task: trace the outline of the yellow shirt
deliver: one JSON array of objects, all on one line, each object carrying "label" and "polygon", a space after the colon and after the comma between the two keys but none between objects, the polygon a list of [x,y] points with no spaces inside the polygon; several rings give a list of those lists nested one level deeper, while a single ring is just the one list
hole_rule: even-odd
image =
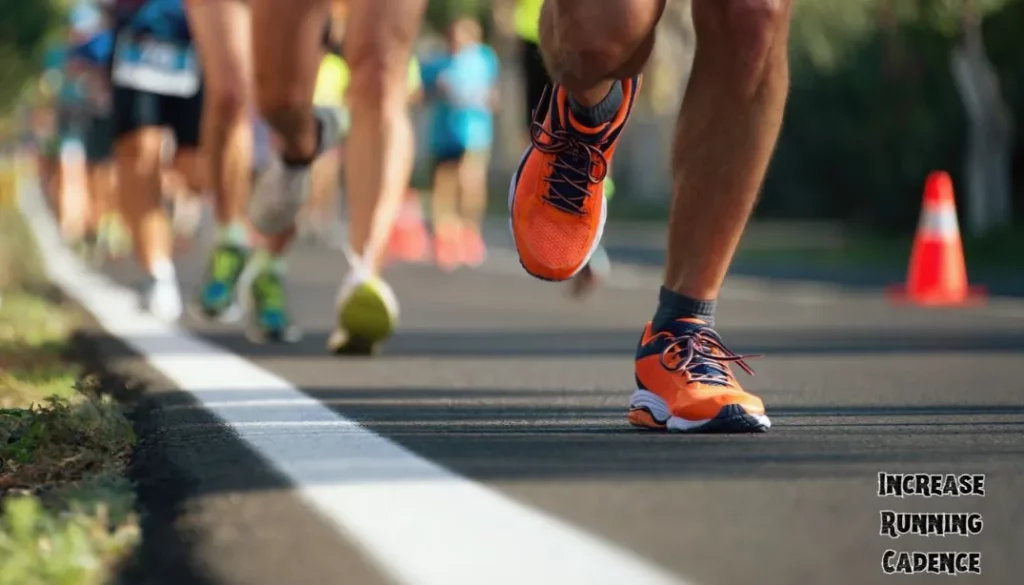
[{"label": "yellow shirt", "polygon": [[515,24],[516,32],[522,40],[534,43],[539,43],[539,24],[543,2],[545,0],[517,0],[515,15]]},{"label": "yellow shirt", "polygon": [[[344,97],[350,83],[350,70],[345,61],[339,55],[328,54],[323,59],[320,66],[313,100],[316,105],[342,107]],[[414,56],[409,64],[408,81],[410,97],[420,90],[422,83],[419,60]]]},{"label": "yellow shirt", "polygon": [[315,105],[341,107],[344,94],[349,82],[349,73],[347,65],[338,55],[328,54],[322,59],[318,74],[316,86],[313,100]]}]

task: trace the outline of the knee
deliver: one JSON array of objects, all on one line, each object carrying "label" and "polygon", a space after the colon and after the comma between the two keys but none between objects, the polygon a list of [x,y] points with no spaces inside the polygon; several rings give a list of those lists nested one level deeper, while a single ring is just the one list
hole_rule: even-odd
[{"label": "knee", "polygon": [[769,56],[774,51],[782,50],[784,59],[786,47],[777,48],[778,43],[786,43],[791,9],[791,0],[693,0],[693,19],[698,45],[707,58],[715,62],[715,68],[730,75],[734,82],[745,88],[756,87],[763,76]]},{"label": "knee", "polygon": [[769,51],[780,31],[787,26],[790,15],[791,0],[693,0],[693,20],[698,43],[702,43],[708,48],[719,46],[727,48],[734,54],[741,55],[748,59],[763,58]]},{"label": "knee", "polygon": [[599,2],[581,2],[577,0],[549,0],[544,4],[540,25],[544,63],[557,82],[600,79],[622,68],[651,36],[664,9],[665,0],[603,0]]},{"label": "knee", "polygon": [[248,98],[245,88],[245,84],[239,80],[236,84],[228,81],[208,86],[205,98],[213,115],[218,119],[228,121],[247,115]]},{"label": "knee", "polygon": [[[260,116],[274,129],[281,131],[281,126],[277,121],[285,122],[295,118],[302,119],[312,106],[313,101],[312,88],[300,83],[281,83],[277,77],[268,75],[260,67],[256,67],[256,79],[255,106]],[[234,100],[236,96],[221,95],[225,102],[229,99]]]},{"label": "knee", "polygon": [[361,111],[363,116],[371,115],[375,112],[394,112],[400,110],[405,111],[409,97],[408,78],[409,58],[406,53],[379,41],[356,46],[348,59],[352,77],[348,92],[348,101],[353,108]]},{"label": "knee", "polygon": [[147,175],[156,172],[160,164],[160,128],[141,128],[118,137],[114,147],[117,168],[132,175]]}]

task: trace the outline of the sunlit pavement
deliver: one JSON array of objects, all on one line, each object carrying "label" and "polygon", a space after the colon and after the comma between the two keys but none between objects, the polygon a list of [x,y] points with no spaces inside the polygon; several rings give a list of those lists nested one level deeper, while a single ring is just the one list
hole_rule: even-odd
[{"label": "sunlit pavement", "polygon": [[[740,379],[765,400],[774,424],[769,434],[750,436],[680,436],[634,431],[623,417],[633,382],[631,356],[656,299],[657,272],[649,268],[617,265],[616,279],[582,304],[569,299],[564,287],[524,277],[509,249],[496,249],[483,269],[444,274],[430,266],[395,266],[387,274],[402,302],[402,329],[380,356],[363,360],[328,357],[323,349],[333,320],[333,298],[344,264],[339,252],[307,247],[294,251],[290,264],[293,309],[307,336],[294,346],[252,346],[237,327],[185,322],[189,330],[279,376],[338,413],[448,469],[616,545],[692,581],[705,584],[886,583],[880,563],[885,550],[981,552],[983,574],[972,582],[1011,583],[1022,573],[1024,463],[1024,304],[998,300],[990,307],[938,311],[888,306],[880,292],[735,278],[720,302],[718,328],[734,351],[766,356],[751,361],[757,376]],[[203,414],[158,414],[155,425],[168,424],[175,463],[189,472],[176,497],[193,505],[194,521],[208,528],[195,553],[227,582],[387,583],[379,566],[362,559],[352,538],[339,537],[289,494],[286,484],[225,435],[187,431]],[[947,472],[987,474],[985,498],[878,498],[877,473]],[[889,538],[879,534],[880,510],[983,513],[984,530],[975,536]],[[190,294],[202,269],[202,258],[193,252],[179,262],[184,292]],[[123,263],[106,269],[115,280],[130,285],[136,273]],[[934,582],[933,576],[901,577],[905,582]]]}]

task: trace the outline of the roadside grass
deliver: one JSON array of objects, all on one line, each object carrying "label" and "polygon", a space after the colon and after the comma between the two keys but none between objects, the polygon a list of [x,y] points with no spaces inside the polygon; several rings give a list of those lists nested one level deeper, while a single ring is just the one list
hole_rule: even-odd
[{"label": "roadside grass", "polygon": [[61,301],[45,280],[38,252],[27,226],[15,210],[0,209],[0,569],[0,585],[101,585],[109,582],[140,540],[133,487],[124,475],[135,439],[130,422],[97,378],[69,357],[71,336],[80,316],[74,307]]}]

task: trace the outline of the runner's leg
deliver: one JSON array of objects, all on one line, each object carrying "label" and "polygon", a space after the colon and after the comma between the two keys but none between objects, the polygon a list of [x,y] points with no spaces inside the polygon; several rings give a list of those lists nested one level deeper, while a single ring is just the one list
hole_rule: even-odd
[{"label": "runner's leg", "polygon": [[[282,161],[274,161],[263,171],[256,185],[250,208],[252,222],[265,236],[265,249],[257,253],[253,263],[259,271],[253,283],[254,320],[247,332],[252,341],[295,341],[301,335],[286,312],[284,280],[285,266],[283,256],[296,232],[295,218],[308,198],[311,187],[311,167],[317,156],[330,148],[340,137],[340,114],[323,110],[314,110],[312,100],[322,49],[322,31],[328,15],[326,0],[253,0],[251,7],[254,69],[256,100],[261,116],[275,132]],[[278,205],[283,199],[291,207],[282,214]]]},{"label": "runner's leg", "polygon": [[460,236],[461,224],[458,207],[459,199],[459,161],[465,156],[464,152],[447,153],[434,152],[435,159],[431,194],[432,202],[432,220],[434,235],[434,259],[437,266],[443,270],[454,270],[461,262],[461,245]]},{"label": "runner's leg", "polygon": [[235,230],[233,244],[244,245],[243,210],[249,194],[253,160],[253,131],[250,118],[252,75],[252,44],[249,8],[243,0],[188,0],[187,13],[194,42],[203,62],[204,92],[201,138],[218,226],[225,230]]},{"label": "runner's leg", "polygon": [[324,25],[328,17],[328,0],[252,0],[255,76],[259,113],[277,133],[282,164],[272,164],[261,176],[256,185],[250,205],[250,218],[257,229],[268,236],[294,231],[296,218],[309,197],[311,189],[311,166],[318,156],[338,143],[342,134],[342,116],[340,110],[313,106],[313,96],[323,50],[322,43]]},{"label": "runner's leg", "polygon": [[476,267],[483,263],[486,256],[486,248],[482,235],[482,229],[487,203],[487,191],[489,150],[477,150],[465,153],[460,162],[458,171],[459,191],[458,208],[462,223],[462,261],[469,266]]},{"label": "runner's leg", "polygon": [[355,254],[366,259],[372,271],[379,270],[395,218],[407,191],[414,161],[413,132],[408,110],[408,70],[412,49],[426,5],[426,0],[362,0],[352,3],[345,40],[345,52],[353,75],[348,97],[352,120],[349,141],[358,147],[349,150],[346,170],[349,222],[349,242]]},{"label": "runner's leg", "polygon": [[159,96],[125,88],[114,88],[114,149],[118,175],[117,180],[118,200],[133,240],[137,260],[148,277],[141,292],[143,306],[161,320],[172,322],[180,318],[182,307],[172,255],[172,239],[171,226],[163,204],[161,178],[163,162],[162,155],[165,133],[161,118],[161,100]]},{"label": "runner's leg", "polygon": [[[631,400],[630,421],[636,426],[726,432],[763,431],[770,427],[761,399],[744,392],[728,367],[732,360],[749,372],[743,361],[729,351],[713,331],[715,302],[762,183],[779,132],[789,84],[787,52],[791,0],[694,0],[692,8],[698,47],[676,129],[673,162],[674,199],[670,218],[666,272],[657,310],[637,352],[636,371],[637,389]],[[659,356],[669,343],[690,339],[681,388],[678,375],[665,368]]]},{"label": "runner's leg", "polygon": [[345,38],[345,54],[351,70],[351,82],[347,96],[352,122],[348,140],[351,145],[346,154],[346,190],[349,233],[350,270],[338,294],[337,328],[329,341],[329,349],[337,353],[373,352],[392,332],[398,319],[398,304],[391,289],[379,276],[398,213],[406,199],[412,172],[414,149],[412,124],[409,115],[409,66],[412,50],[426,6],[426,0],[360,0],[351,4]]}]

